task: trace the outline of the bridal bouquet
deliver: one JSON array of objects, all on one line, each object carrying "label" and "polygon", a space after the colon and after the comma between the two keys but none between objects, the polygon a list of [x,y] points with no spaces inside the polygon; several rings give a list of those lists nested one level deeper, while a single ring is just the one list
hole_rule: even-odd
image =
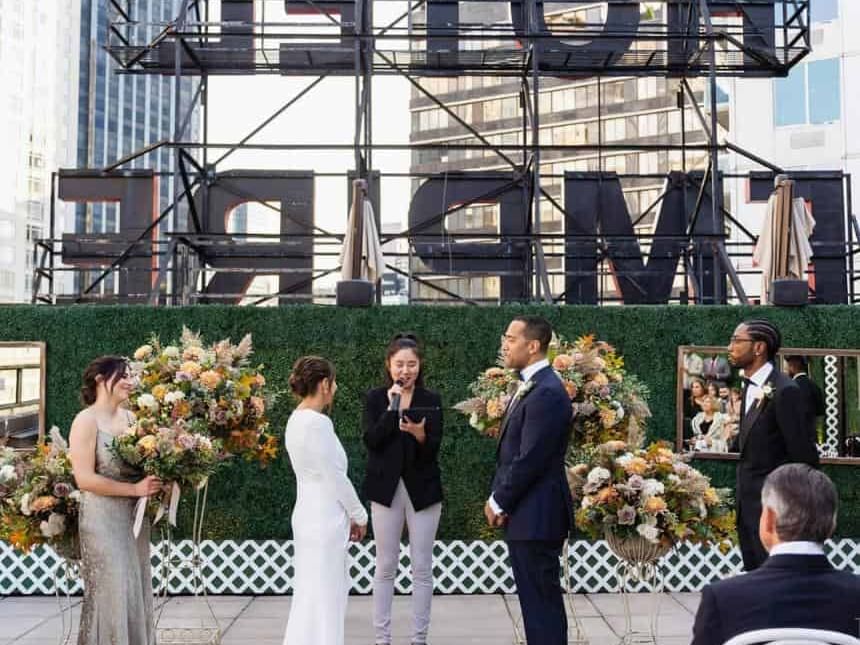
[{"label": "bridal bouquet", "polygon": [[144,516],[148,511],[155,525],[166,515],[172,525],[176,525],[176,516],[182,488],[198,488],[203,486],[219,466],[220,440],[212,440],[203,434],[190,431],[183,419],[178,419],[170,426],[161,426],[152,417],[144,417],[136,420],[127,432],[115,439],[112,448],[116,455],[127,463],[138,468],[147,475],[154,475],[166,483],[161,493],[149,498],[141,498],[135,511],[134,530],[135,537],[139,534]]},{"label": "bridal bouquet", "polygon": [[277,455],[277,439],[268,433],[267,411],[275,397],[268,389],[260,367],[251,366],[252,343],[250,335],[246,335],[237,346],[226,339],[206,347],[199,335],[184,328],[179,344],[163,346],[156,336],[135,351],[130,371],[138,383],[130,398],[130,406],[140,422],[147,419],[159,427],[173,428],[218,439],[222,457],[238,456],[266,464]]},{"label": "bridal bouquet", "polygon": [[50,432],[50,443],[40,442],[34,452],[16,453],[6,450],[0,453],[0,537],[22,552],[28,552],[37,544],[47,544],[68,559],[80,559],[77,527],[80,495],[75,483],[68,453],[68,445],[55,426]]},{"label": "bridal bouquet", "polygon": [[573,432],[574,442],[577,446],[598,444],[613,440],[622,440],[634,445],[640,445],[644,438],[644,423],[651,415],[647,402],[648,390],[637,378],[626,373],[623,359],[609,343],[596,340],[593,335],[585,335],[570,343],[561,340],[550,349],[551,361],[571,399],[573,408]]},{"label": "bridal bouquet", "polygon": [[725,554],[736,540],[734,511],[730,508],[727,491],[713,488],[708,477],[691,467],[664,442],[654,443],[644,449],[631,448],[623,441],[611,441],[589,449],[585,460],[569,467],[568,476],[573,496],[579,506],[575,516],[576,526],[596,539],[608,535],[622,539],[641,537],[649,543],[669,547],[680,540],[701,544],[716,544]]}]

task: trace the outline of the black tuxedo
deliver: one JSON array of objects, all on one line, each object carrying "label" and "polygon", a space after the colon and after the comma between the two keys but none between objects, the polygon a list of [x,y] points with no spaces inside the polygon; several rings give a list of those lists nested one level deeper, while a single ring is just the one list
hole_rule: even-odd
[{"label": "black tuxedo", "polygon": [[748,574],[731,578],[704,587],[694,624],[692,645],[721,645],[737,634],[758,629],[795,627],[827,630],[845,633],[857,637],[860,613],[860,577],[848,572],[834,570],[824,555],[773,555],[758,569]]},{"label": "black tuxedo", "polygon": [[572,516],[572,500],[566,477],[564,461],[569,438],[572,410],[570,398],[552,367],[545,367],[533,375],[530,389],[512,402],[503,421],[497,451],[497,465],[492,487],[494,499],[507,515],[506,538],[524,621],[528,645],[561,645],[567,643],[567,623],[559,579],[559,558],[563,542],[569,532]]},{"label": "black tuxedo", "polygon": [[386,506],[391,505],[399,481],[402,477],[414,510],[419,511],[443,499],[440,471],[437,458],[442,437],[443,427],[441,398],[437,393],[420,387],[415,388],[410,405],[414,408],[436,408],[434,412],[427,414],[425,426],[426,440],[422,445],[409,433],[399,430],[399,411],[388,411],[389,401],[385,386],[369,391],[365,396],[363,418],[363,440],[368,451],[368,458],[363,490],[367,499]]},{"label": "black tuxedo", "polygon": [[763,396],[748,412],[746,408],[746,386],[743,393],[740,426],[739,432],[735,439],[734,449],[741,453],[737,468],[736,499],[738,535],[745,569],[751,571],[761,565],[768,556],[760,541],[758,533],[759,519],[761,512],[761,492],[766,476],[782,464],[794,462],[806,463],[815,466],[819,463],[817,448],[807,421],[806,406],[799,386],[786,375],[774,368],[766,382],[772,389],[772,396]]}]

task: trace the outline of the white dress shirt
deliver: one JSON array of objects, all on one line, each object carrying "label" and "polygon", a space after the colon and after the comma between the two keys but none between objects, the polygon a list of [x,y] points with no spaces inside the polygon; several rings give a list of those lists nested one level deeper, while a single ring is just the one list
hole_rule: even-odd
[{"label": "white dress shirt", "polygon": [[[520,386],[520,392],[537,372],[550,365],[548,359],[542,359],[523,368],[520,372],[521,383]],[[496,515],[501,515],[505,513],[498,504],[492,494],[490,495],[488,502]]]},{"label": "white dress shirt", "polygon": [[745,412],[749,412],[758,398],[763,395],[762,388],[767,381],[774,368],[773,363],[767,362],[753,374],[747,378],[752,382],[747,385],[745,399]]},{"label": "white dress shirt", "polygon": [[816,556],[825,554],[822,544],[816,542],[806,541],[792,541],[780,543],[771,548],[768,556],[782,555],[805,555]]}]

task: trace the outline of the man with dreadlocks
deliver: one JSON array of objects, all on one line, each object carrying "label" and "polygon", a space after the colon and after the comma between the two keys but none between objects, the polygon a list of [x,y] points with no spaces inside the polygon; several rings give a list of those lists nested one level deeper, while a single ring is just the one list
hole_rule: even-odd
[{"label": "man with dreadlocks", "polygon": [[817,466],[819,461],[813,430],[808,425],[803,393],[795,382],[776,368],[773,361],[781,345],[781,334],[773,324],[765,320],[748,320],[738,325],[729,341],[728,350],[729,360],[732,365],[743,370],[744,386],[741,402],[741,415],[740,428],[732,450],[741,453],[737,469],[736,492],[737,524],[745,571],[752,571],[761,565],[768,555],[759,538],[759,519],[762,511],[761,494],[764,481],[768,474],[784,463],[799,462]]}]

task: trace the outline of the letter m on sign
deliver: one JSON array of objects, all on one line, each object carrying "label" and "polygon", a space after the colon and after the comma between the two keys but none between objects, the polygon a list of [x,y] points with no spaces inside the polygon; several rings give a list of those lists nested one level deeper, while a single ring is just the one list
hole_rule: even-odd
[{"label": "letter m on sign", "polygon": [[[689,254],[695,284],[700,286],[701,302],[710,303],[725,301],[725,275],[721,266],[715,286],[714,275],[714,253],[710,242],[723,228],[722,206],[719,202],[715,228],[707,184],[697,218],[692,217],[703,174],[672,172],[667,176],[653,229],[653,238],[647,263],[634,230],[633,221],[626,204],[618,176],[614,173],[582,172],[565,172],[566,241],[565,255],[566,271],[565,302],[569,304],[594,304],[598,302],[598,267],[601,260],[607,260],[618,293],[625,304],[663,304],[668,302],[672,294],[678,263],[690,241]],[[722,196],[722,181],[718,176],[718,194]],[[692,223],[693,229],[690,238],[686,233]]]}]

